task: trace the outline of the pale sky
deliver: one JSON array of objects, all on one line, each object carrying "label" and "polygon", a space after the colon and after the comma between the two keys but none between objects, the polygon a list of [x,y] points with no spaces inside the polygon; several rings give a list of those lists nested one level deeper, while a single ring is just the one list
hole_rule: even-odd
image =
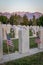
[{"label": "pale sky", "polygon": [[39,12],[43,13],[43,0],[0,0],[0,12],[12,12],[19,11],[32,12]]}]

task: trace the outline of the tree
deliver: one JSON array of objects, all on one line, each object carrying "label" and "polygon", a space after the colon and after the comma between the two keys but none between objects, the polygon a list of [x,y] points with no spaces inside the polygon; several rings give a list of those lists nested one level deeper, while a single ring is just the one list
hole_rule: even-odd
[{"label": "tree", "polygon": [[43,26],[43,16],[39,17],[39,19],[37,19],[37,25],[42,26]]},{"label": "tree", "polygon": [[0,16],[0,19],[1,23],[6,24],[7,24],[8,18],[5,16]]},{"label": "tree", "polygon": [[14,15],[11,15],[10,20],[10,24],[13,25],[14,23]]},{"label": "tree", "polygon": [[21,24],[22,22],[23,21],[21,16],[19,15],[18,14],[17,19],[18,24]]},{"label": "tree", "polygon": [[24,15],[23,18],[23,23],[21,24],[25,25],[28,25],[28,19],[26,15]]},{"label": "tree", "polygon": [[20,23],[21,19],[20,21],[21,17],[22,16],[15,14],[15,16],[14,17],[17,25],[20,24]]},{"label": "tree", "polygon": [[29,26],[32,25],[33,25],[33,23],[31,19],[30,20],[28,24]]},{"label": "tree", "polygon": [[36,25],[36,20],[34,14],[33,17],[33,25]]},{"label": "tree", "polygon": [[19,23],[18,19],[18,15],[16,13],[15,15],[11,15],[10,20],[10,24],[13,25],[18,25],[18,21]]}]

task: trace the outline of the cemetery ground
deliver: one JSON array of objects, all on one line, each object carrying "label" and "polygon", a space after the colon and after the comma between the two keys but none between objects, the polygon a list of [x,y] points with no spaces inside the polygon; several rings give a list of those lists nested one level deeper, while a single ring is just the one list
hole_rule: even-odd
[{"label": "cemetery ground", "polygon": [[7,62],[1,65],[43,65],[43,52],[41,52],[30,56],[25,57],[15,60],[8,62]]},{"label": "cemetery ground", "polygon": [[[19,39],[13,39],[12,41],[14,48],[9,46],[9,53],[16,52],[14,51],[19,51]],[[30,46],[28,47],[32,48],[35,48],[39,46],[37,45],[39,44],[35,43],[35,38],[37,37],[30,38],[30,42],[29,40]],[[8,54],[8,48],[6,42],[6,40],[3,40],[3,54]],[[32,32],[33,31],[29,30],[29,36],[32,36]]]},{"label": "cemetery ground", "polygon": [[[42,52],[29,56],[25,57],[15,60],[7,62],[1,65],[43,65],[43,52]],[[19,42],[18,44],[19,40],[18,39],[12,40],[13,44],[14,44],[14,48],[12,52],[12,48],[11,50],[9,46],[9,53],[15,52],[16,51],[20,51],[18,50]],[[35,38],[30,38],[30,48],[34,48],[39,46],[35,43]],[[3,45],[3,50],[4,54],[8,54],[8,51],[5,39]]]},{"label": "cemetery ground", "polygon": [[[9,47],[9,53],[16,52],[14,51],[19,51],[19,39],[16,39],[12,40],[14,47],[14,48],[9,46],[7,47],[6,40],[3,41],[3,52],[4,54],[8,54],[8,47]],[[35,43],[35,38],[30,38],[30,48],[34,48],[38,47],[37,43]]]},{"label": "cemetery ground", "polygon": [[[35,39],[36,37],[33,36],[32,32],[30,31],[31,33],[30,33],[30,36],[33,36],[32,38],[31,37],[29,38],[29,46],[30,48],[29,49],[34,49],[33,51],[32,50],[30,56],[29,55],[26,55],[26,56],[22,56],[21,58],[19,54],[20,59],[18,59],[17,60],[16,59],[14,60],[14,59],[12,59],[12,56],[15,58],[15,55],[14,56],[13,55],[11,56],[10,54],[13,53],[17,52],[16,54],[19,52],[19,38],[18,39],[13,39],[12,42],[13,43],[13,47],[12,46],[7,45],[6,40],[3,40],[3,55],[6,55],[7,56],[7,55],[10,55],[10,57],[8,56],[9,58],[8,59],[12,59],[12,60],[8,61],[9,62],[3,63],[3,65],[43,65],[43,52],[42,51],[36,54],[33,55],[32,52],[34,51],[36,53],[37,50],[36,51],[34,51],[36,47],[38,49],[39,52],[40,50],[37,43],[35,42]],[[28,38],[28,35],[24,41]],[[26,43],[25,43],[24,46],[27,46],[25,45]],[[22,53],[20,53],[22,55]],[[24,39],[24,38],[21,38]],[[28,47],[28,44],[27,47]],[[16,56],[17,57],[17,55]],[[5,59],[5,60],[7,60]],[[25,37],[25,36],[24,36]],[[24,43],[24,42],[23,42]],[[25,47],[26,48],[26,47]],[[24,49],[25,50],[25,49]],[[7,55],[6,54],[7,54]],[[25,54],[24,54],[25,55]],[[5,56],[4,57],[5,57]],[[10,58],[11,57],[11,58]],[[22,57],[23,57],[23,58]]]}]

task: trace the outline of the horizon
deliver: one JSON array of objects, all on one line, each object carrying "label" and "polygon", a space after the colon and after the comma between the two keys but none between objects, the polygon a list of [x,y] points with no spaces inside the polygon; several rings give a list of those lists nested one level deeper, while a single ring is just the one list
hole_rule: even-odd
[{"label": "horizon", "polygon": [[38,11],[33,12],[23,11],[16,11],[10,12],[6,11],[4,12],[0,12],[1,13],[14,13],[21,12],[19,13],[23,12],[34,13],[42,13],[43,14],[42,12],[38,12]]},{"label": "horizon", "polygon": [[43,13],[43,0],[6,0],[8,1],[4,0],[0,0],[0,12],[10,12],[8,13],[17,12],[28,12],[32,13],[37,12]]}]

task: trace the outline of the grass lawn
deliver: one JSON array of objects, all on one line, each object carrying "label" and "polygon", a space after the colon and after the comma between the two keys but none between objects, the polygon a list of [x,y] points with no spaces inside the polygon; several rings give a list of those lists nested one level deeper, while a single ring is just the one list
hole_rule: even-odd
[{"label": "grass lawn", "polygon": [[11,61],[9,62],[3,64],[5,65],[43,65],[43,52],[42,52],[29,56],[16,60]]},{"label": "grass lawn", "polygon": [[30,48],[33,48],[38,47],[38,44],[36,43],[35,42],[36,37],[32,38],[30,38]]}]

